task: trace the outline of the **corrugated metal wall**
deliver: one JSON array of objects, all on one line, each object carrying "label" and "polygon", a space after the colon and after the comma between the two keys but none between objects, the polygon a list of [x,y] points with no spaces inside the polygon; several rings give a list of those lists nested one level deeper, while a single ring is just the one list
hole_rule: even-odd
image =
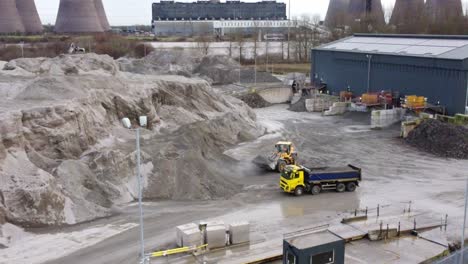
[{"label": "corrugated metal wall", "polygon": [[[389,90],[400,93],[400,95],[420,95],[428,97],[429,102],[434,103],[438,101],[445,106],[450,114],[464,113],[466,104],[468,72],[460,70],[464,62],[460,61],[426,58],[380,55],[372,56],[370,84],[371,92],[377,92],[383,90]],[[368,59],[365,54],[332,51],[314,50],[312,54],[312,78],[316,80],[322,80],[327,83],[330,91],[337,94],[349,86],[355,94],[361,94],[367,92],[368,66]]]}]

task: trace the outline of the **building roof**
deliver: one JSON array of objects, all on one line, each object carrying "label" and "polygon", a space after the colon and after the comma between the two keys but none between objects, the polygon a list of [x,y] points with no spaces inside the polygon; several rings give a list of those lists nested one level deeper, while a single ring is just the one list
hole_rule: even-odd
[{"label": "building roof", "polygon": [[468,36],[455,36],[433,35],[406,35],[372,34],[354,34],[356,35],[323,45],[317,48],[317,50],[331,50],[362,53],[394,55],[402,56],[423,57],[460,60],[468,59]]},{"label": "building roof", "polygon": [[317,246],[335,242],[344,240],[339,237],[328,231],[323,231],[319,232],[316,232],[297,236],[285,239],[289,244],[290,245],[298,249],[304,249],[311,248]]}]

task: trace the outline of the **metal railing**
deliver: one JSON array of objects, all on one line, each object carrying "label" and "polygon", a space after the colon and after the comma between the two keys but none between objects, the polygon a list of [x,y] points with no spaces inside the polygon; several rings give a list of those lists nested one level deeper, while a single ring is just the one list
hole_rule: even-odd
[{"label": "metal railing", "polygon": [[434,264],[461,264],[461,257],[462,251],[464,256],[463,259],[463,264],[468,264],[468,248],[464,248],[463,252],[462,250],[457,251],[450,255],[440,260],[435,261]]}]

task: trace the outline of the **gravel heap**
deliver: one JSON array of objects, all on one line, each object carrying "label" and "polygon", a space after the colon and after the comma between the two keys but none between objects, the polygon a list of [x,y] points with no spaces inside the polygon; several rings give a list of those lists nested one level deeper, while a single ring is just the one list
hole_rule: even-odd
[{"label": "gravel heap", "polygon": [[250,93],[240,96],[239,98],[252,108],[262,108],[266,107],[271,106],[271,103],[270,103],[265,100],[259,95],[256,93]]},{"label": "gravel heap", "polygon": [[294,112],[307,112],[306,106],[306,102],[305,104],[307,98],[306,97],[302,97],[300,100],[293,104],[287,109]]},{"label": "gravel heap", "polygon": [[468,129],[464,127],[442,122],[438,120],[428,119],[422,123],[412,131],[409,134],[406,140],[407,143],[421,150],[443,157],[461,159],[468,159]]}]

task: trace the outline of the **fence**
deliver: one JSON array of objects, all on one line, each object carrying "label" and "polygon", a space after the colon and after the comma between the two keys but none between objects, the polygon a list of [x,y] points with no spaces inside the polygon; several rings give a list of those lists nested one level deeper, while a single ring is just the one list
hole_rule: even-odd
[{"label": "fence", "polygon": [[[462,251],[460,250],[459,250],[441,260],[436,261],[435,264],[461,264],[461,255]],[[463,264],[468,264],[468,248],[464,248],[463,253],[464,257],[463,258]]]}]

